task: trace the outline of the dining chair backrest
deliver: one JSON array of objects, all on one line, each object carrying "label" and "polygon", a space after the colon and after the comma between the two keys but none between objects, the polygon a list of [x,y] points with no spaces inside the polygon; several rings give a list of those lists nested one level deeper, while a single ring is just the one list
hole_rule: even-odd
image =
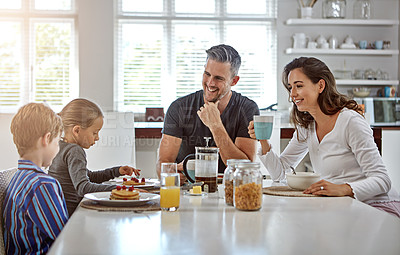
[{"label": "dining chair backrest", "polygon": [[99,170],[120,165],[128,165],[135,167],[136,158],[135,153],[135,142],[134,119],[134,114],[131,112],[104,112],[104,123],[99,135],[99,141],[93,146],[86,151],[87,157],[88,169],[93,170]]},{"label": "dining chair backrest", "polygon": [[13,176],[16,172],[18,168],[9,168],[11,169],[1,170],[0,173],[0,201],[1,211],[0,230],[1,239],[0,246],[0,254],[5,254],[4,240],[3,237],[3,204],[5,196],[7,186],[8,186]]}]

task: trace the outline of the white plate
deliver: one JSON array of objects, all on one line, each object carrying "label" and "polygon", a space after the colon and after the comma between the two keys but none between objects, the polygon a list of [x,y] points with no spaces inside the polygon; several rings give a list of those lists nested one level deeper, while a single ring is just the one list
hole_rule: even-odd
[{"label": "white plate", "polygon": [[202,196],[208,194],[205,192],[200,193],[202,194],[197,194],[191,193],[188,191],[186,191],[185,195],[194,196]]},{"label": "white plate", "polygon": [[[122,186],[123,180],[123,178],[128,178],[126,179],[130,180],[131,176],[125,177],[127,176],[122,176],[113,179],[109,181],[103,182],[107,184],[120,185]],[[146,183],[143,185],[134,185],[134,187],[139,188],[148,188],[156,186],[157,183],[148,179],[146,179]],[[128,185],[126,186],[130,186],[132,185]]]},{"label": "white plate", "polygon": [[107,191],[108,192],[98,192],[86,194],[85,193],[84,197],[90,200],[98,202],[100,204],[110,206],[137,206],[142,205],[148,202],[153,201],[159,200],[160,195],[148,193],[139,193],[140,197],[139,200],[110,200],[110,196],[111,192]]}]

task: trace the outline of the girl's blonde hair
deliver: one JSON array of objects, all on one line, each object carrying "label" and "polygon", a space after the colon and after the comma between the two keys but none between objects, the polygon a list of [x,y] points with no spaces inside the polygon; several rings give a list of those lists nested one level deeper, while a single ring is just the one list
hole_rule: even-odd
[{"label": "girl's blonde hair", "polygon": [[66,105],[59,114],[61,117],[64,128],[66,130],[75,126],[78,125],[85,129],[91,126],[96,119],[100,117],[104,117],[103,113],[99,106],[93,102],[83,98],[79,98],[73,100]]},{"label": "girl's blonde hair", "polygon": [[22,158],[27,153],[38,148],[36,146],[38,139],[50,132],[50,142],[59,135],[61,134],[63,127],[60,117],[49,107],[41,103],[30,103],[21,107],[13,118],[11,124],[10,129],[13,136],[13,140],[17,148],[19,154]]}]

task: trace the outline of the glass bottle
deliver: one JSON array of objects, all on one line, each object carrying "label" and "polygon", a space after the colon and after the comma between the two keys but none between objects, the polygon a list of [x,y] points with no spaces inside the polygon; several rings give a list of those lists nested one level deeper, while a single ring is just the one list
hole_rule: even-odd
[{"label": "glass bottle", "polygon": [[354,3],[353,8],[353,13],[354,19],[370,19],[371,17],[371,1],[369,0],[358,0]]},{"label": "glass bottle", "polygon": [[234,174],[234,178],[233,182],[234,186],[234,190],[233,199],[235,208],[241,210],[250,211],[259,210],[262,205],[262,175],[260,171],[260,163],[256,162],[250,162],[248,163],[239,163]]},{"label": "glass bottle", "polygon": [[225,202],[228,205],[232,205],[233,207],[233,179],[237,164],[241,163],[250,162],[252,162],[250,160],[246,159],[228,159],[227,162],[227,166],[224,172],[224,176],[223,180]]},{"label": "glass bottle", "polygon": [[323,3],[323,18],[345,18],[346,16],[346,0],[325,0]]}]

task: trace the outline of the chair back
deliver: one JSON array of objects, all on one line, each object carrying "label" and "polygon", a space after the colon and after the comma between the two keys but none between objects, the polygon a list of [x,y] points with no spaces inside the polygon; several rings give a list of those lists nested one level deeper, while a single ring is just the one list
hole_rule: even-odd
[{"label": "chair back", "polygon": [[3,204],[5,196],[7,186],[8,186],[13,176],[16,172],[18,168],[9,168],[11,169],[1,170],[0,173],[0,204],[1,208],[0,233],[1,237],[0,246],[0,254],[5,254],[4,240],[3,235],[3,220],[4,222],[3,215]]},{"label": "chair back", "polygon": [[100,131],[100,137],[96,144],[87,150],[86,150],[88,166],[88,169],[93,170],[98,170],[121,165],[128,165],[135,167],[136,162],[135,149],[134,113],[130,112],[104,112],[104,122],[103,127]]}]

